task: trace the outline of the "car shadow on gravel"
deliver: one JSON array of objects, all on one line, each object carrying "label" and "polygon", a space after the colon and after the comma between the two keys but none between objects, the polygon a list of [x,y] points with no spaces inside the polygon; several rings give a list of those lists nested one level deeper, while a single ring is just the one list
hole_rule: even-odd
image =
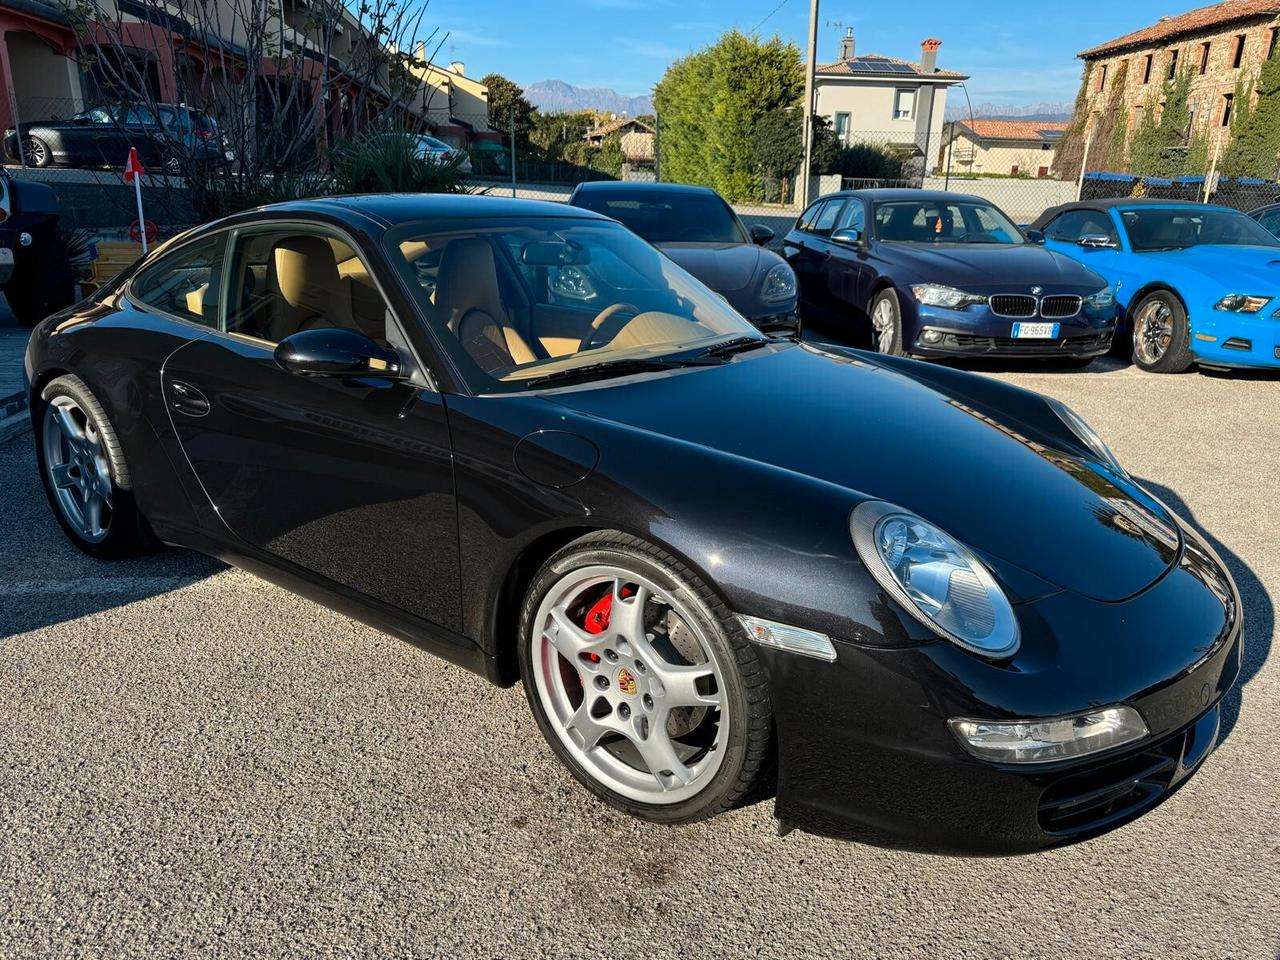
[{"label": "car shadow on gravel", "polygon": [[1271,651],[1275,612],[1272,599],[1256,574],[1242,559],[1198,523],[1193,512],[1177,493],[1165,486],[1143,478],[1135,478],[1194,528],[1210,545],[1227,567],[1239,590],[1244,614],[1244,644],[1240,676],[1234,688],[1223,700],[1220,742],[1229,736],[1238,718],[1246,685],[1262,671]]},{"label": "car shadow on gravel", "polygon": [[103,560],[88,556],[70,543],[56,522],[37,475],[29,431],[0,445],[0,476],[4,477],[5,508],[0,511],[0,646],[6,645],[13,636],[120,607],[177,590],[211,576],[227,567],[218,561],[193,552],[166,548],[133,559]]}]

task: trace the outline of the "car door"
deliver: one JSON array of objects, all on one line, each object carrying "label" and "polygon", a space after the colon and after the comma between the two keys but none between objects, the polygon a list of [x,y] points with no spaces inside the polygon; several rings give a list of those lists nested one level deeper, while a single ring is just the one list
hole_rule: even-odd
[{"label": "car door", "polygon": [[819,200],[809,207],[797,222],[796,229],[789,234],[784,244],[784,255],[791,264],[799,283],[802,315],[829,317],[834,313],[834,302],[830,294],[827,269],[832,247],[828,238],[845,204],[843,196]]},{"label": "car door", "polygon": [[869,281],[874,271],[870,265],[868,255],[867,216],[865,202],[860,198],[854,197],[849,200],[832,230],[832,238],[844,231],[855,231],[859,238],[857,242],[829,239],[830,257],[827,268],[828,294],[833,308],[847,318],[851,315],[861,317],[865,315],[865,298],[871,285]]},{"label": "car door", "polygon": [[[460,629],[457,522],[449,432],[443,398],[430,387],[403,332],[355,241],[320,223],[294,222],[235,230],[223,270],[219,328],[177,350],[163,366],[163,388],[173,429],[204,492],[228,532],[251,547],[299,569],[452,630]],[[292,332],[319,326],[353,327],[401,353],[420,373],[408,381],[297,375],[285,371],[274,360],[275,343]]]}]

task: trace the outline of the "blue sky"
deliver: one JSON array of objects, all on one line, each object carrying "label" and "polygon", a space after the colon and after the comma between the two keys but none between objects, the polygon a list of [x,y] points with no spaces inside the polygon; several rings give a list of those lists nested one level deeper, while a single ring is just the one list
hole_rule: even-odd
[{"label": "blue sky", "polygon": [[[749,31],[768,15],[760,33],[777,32],[802,46],[806,43],[808,0],[785,0],[777,11],[778,0],[430,0],[424,22],[451,31],[439,58],[464,60],[469,74],[478,76],[495,69],[522,84],[555,78],[580,86],[605,86],[627,95],[647,94],[673,59],[714,41],[729,26]],[[917,59],[921,40],[931,35],[943,38],[938,64],[972,75],[968,86],[974,102],[1021,103],[1073,100],[1080,75],[1077,51],[1201,4],[1209,0],[1084,0],[1029,2],[965,3],[914,0],[902,1],[822,0],[818,60],[833,60],[841,31],[825,22],[838,22],[854,27],[860,51]]]}]

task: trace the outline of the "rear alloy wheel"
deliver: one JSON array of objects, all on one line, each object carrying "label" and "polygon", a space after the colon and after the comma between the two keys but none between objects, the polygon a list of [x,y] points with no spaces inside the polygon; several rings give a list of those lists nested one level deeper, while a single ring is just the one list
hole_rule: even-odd
[{"label": "rear alloy wheel", "polygon": [[878,293],[873,300],[869,310],[872,328],[873,346],[880,353],[896,356],[905,356],[902,340],[902,328],[900,307],[897,295],[891,288]]},{"label": "rear alloy wheel", "polygon": [[1144,370],[1160,373],[1179,373],[1189,368],[1193,360],[1190,345],[1190,333],[1187,315],[1179,300],[1169,292],[1160,291],[1148,295],[1138,304],[1133,313],[1133,361]]},{"label": "rear alloy wheel", "polygon": [[521,613],[520,664],[528,698],[542,732],[560,759],[580,781],[608,803],[650,821],[674,823],[706,818],[734,806],[750,793],[770,753],[771,729],[767,684],[751,644],[721,602],[679,562],[640,540],[607,531],[582,538],[551,558],[536,578]]},{"label": "rear alloy wheel", "polygon": [[52,154],[47,144],[38,137],[30,136],[23,140],[24,161],[27,166],[41,168],[48,167],[52,161]]},{"label": "rear alloy wheel", "polygon": [[143,541],[140,523],[131,492],[129,475],[119,442],[100,404],[84,384],[75,376],[63,376],[52,381],[42,392],[40,407],[32,412],[36,428],[36,451],[42,482],[56,518],[74,544],[86,552],[98,556],[115,556],[139,552]]}]

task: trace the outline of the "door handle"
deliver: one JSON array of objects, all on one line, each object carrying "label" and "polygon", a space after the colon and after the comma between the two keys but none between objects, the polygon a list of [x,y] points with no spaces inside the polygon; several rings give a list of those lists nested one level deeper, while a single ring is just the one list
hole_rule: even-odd
[{"label": "door handle", "polygon": [[198,389],[179,381],[171,381],[169,388],[170,403],[174,410],[188,416],[201,417],[209,413],[211,406],[208,400]]},{"label": "door handle", "polygon": [[828,261],[832,259],[831,251],[828,249],[823,251],[823,259]]}]

